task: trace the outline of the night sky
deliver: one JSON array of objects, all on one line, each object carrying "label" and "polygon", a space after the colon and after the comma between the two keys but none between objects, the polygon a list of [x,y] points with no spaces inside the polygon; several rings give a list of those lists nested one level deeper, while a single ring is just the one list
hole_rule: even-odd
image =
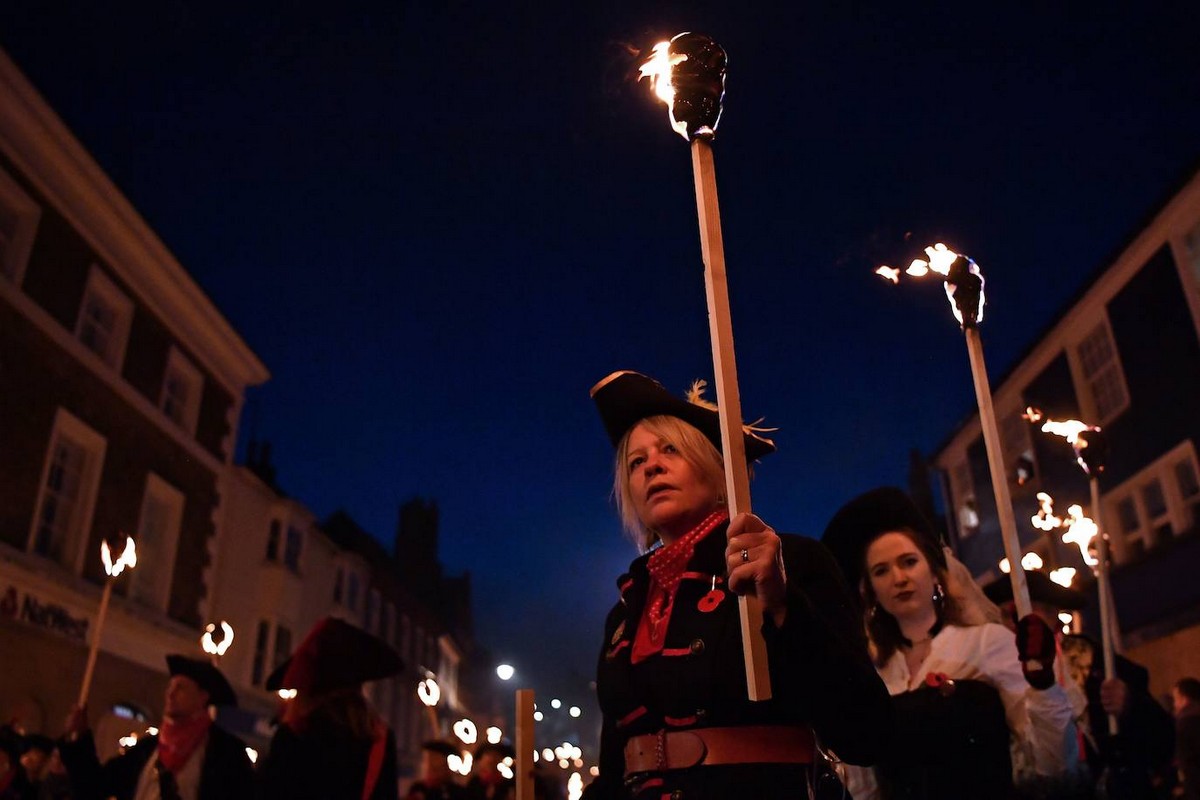
[{"label": "night sky", "polygon": [[441,509],[441,556],[451,574],[471,570],[479,637],[542,693],[585,699],[606,608],[616,599],[614,581],[636,552],[622,537],[609,497],[611,452],[587,390],[613,369],[639,369],[680,393],[694,378],[713,377],[689,152],[645,87],[633,84],[634,51],[685,29],[712,34],[730,53],[725,109],[715,146],[743,411],[776,427],[779,452],[763,461],[752,488],[755,510],[778,529],[818,535],[839,504],[869,486],[905,481],[910,447],[930,453],[975,406],[966,350],[937,281],[890,285],[871,273],[879,263],[905,264],[936,240],[975,257],[989,281],[984,340],[993,379],[1004,373],[1097,269],[1105,265],[1200,158],[1200,59],[1194,3],[1097,3],[1079,17],[1063,3],[948,4],[746,3],[190,3],[112,3],[6,2],[0,43],[273,373],[271,381],[250,393],[241,433],[272,441],[281,486],[322,517],[341,507],[390,544],[398,505],[414,495],[436,499]]}]

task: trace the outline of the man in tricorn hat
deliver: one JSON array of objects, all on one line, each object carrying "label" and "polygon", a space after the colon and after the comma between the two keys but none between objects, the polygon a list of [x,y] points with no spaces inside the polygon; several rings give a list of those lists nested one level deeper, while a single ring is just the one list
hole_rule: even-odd
[{"label": "man in tricorn hat", "polygon": [[209,662],[180,655],[166,656],[170,677],[165,696],[163,720],[157,735],[141,737],[135,746],[101,765],[97,757],[93,737],[87,724],[85,707],[77,707],[68,718],[66,732],[58,746],[69,775],[76,800],[115,797],[119,800],[249,800],[253,795],[253,769],[243,741],[213,724],[209,706],[236,706],[236,694],[222,673]]}]

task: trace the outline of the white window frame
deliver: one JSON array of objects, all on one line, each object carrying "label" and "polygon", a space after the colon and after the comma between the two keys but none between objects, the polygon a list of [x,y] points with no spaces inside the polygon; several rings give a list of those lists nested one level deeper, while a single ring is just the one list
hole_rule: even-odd
[{"label": "white window frame", "polygon": [[[204,386],[203,376],[199,369],[172,344],[163,376],[158,406],[171,421],[178,425],[189,435],[195,434]],[[168,391],[172,375],[178,376],[187,387],[186,403],[178,418],[171,415],[167,410]]]},{"label": "white window frame", "polygon": [[87,452],[86,463],[81,471],[79,494],[69,527],[67,552],[63,554],[63,565],[77,575],[82,569],[85,550],[90,537],[99,484],[106,452],[107,442],[105,438],[69,412],[60,407],[56,411],[54,423],[44,457],[38,489],[38,496],[27,542],[27,550],[34,552],[36,538],[46,496],[46,486],[56,447],[62,437],[69,439]]},{"label": "white window frame", "polygon": [[95,355],[117,372],[121,372],[130,330],[133,312],[133,303],[96,264],[91,264],[88,280],[78,310],[74,334],[82,342],[82,335],[89,298],[96,296],[114,312],[113,330],[104,353],[98,353],[84,343],[87,350]]},{"label": "white window frame", "polygon": [[978,530],[978,522],[977,505],[975,512],[975,527],[968,527],[964,521],[965,504],[969,501],[975,504],[975,494],[970,462],[965,449],[960,458],[956,459],[949,471],[949,479],[953,512],[958,535],[960,539],[968,539]]},{"label": "white window frame", "polygon": [[[145,563],[141,569],[134,569],[131,573],[128,592],[129,597],[159,611],[166,611],[172,587],[174,570],[185,505],[184,494],[154,473],[148,473],[138,522],[139,564],[145,554]],[[157,501],[168,507],[169,517],[164,534],[164,542],[161,551],[155,552],[142,546],[140,540],[144,534],[148,505]],[[150,573],[148,569],[165,570],[165,578],[159,578],[157,585],[152,587],[149,597],[140,594],[145,588],[149,575],[162,573]]]},{"label": "white window frame", "polygon": [[[1128,539],[1139,539],[1145,551],[1149,552],[1162,543],[1155,541],[1154,531],[1168,522],[1173,536],[1178,536],[1190,529],[1200,511],[1200,495],[1189,498],[1183,498],[1174,468],[1180,461],[1189,460],[1194,474],[1200,477],[1200,468],[1193,442],[1186,439],[1143,469],[1105,494],[1101,501],[1105,514],[1103,522],[1113,544],[1114,559],[1118,564],[1129,560],[1131,544]],[[1160,483],[1166,507],[1165,511],[1151,519],[1143,499],[1143,488],[1156,480]],[[1125,499],[1133,499],[1140,527],[1136,532],[1126,533],[1122,528],[1118,507]]]},{"label": "white window frame", "polygon": [[[1131,404],[1131,398],[1118,347],[1107,314],[1101,312],[1096,320],[1068,349],[1068,361],[1076,386],[1076,391],[1084,417],[1083,422],[1104,427],[1128,410]],[[1102,416],[1098,410],[1093,386],[1093,382],[1100,372],[1088,377],[1085,373],[1083,362],[1079,351],[1084,342],[1102,328],[1112,349],[1112,360],[1124,399],[1123,403]]]},{"label": "white window frame", "polygon": [[18,287],[21,286],[36,237],[36,232],[41,216],[41,208],[22,189],[6,171],[0,168],[0,203],[17,218],[11,238],[4,250],[0,254],[0,278],[5,278]]}]

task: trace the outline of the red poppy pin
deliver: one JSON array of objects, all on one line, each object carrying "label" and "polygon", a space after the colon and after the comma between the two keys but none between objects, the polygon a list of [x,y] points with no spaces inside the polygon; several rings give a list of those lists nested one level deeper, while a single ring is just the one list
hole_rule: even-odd
[{"label": "red poppy pin", "polygon": [[936,689],[944,696],[949,696],[954,692],[955,686],[953,679],[949,678],[945,673],[937,672],[930,672],[926,674],[924,682],[928,687]]}]

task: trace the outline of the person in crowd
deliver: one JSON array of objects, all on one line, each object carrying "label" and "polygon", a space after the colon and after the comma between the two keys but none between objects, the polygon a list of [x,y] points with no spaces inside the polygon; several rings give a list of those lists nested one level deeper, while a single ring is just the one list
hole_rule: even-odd
[{"label": "person in crowd", "polygon": [[42,734],[28,734],[24,739],[21,763],[32,789],[31,796],[37,800],[68,800],[70,796],[70,784],[53,739]]},{"label": "person in crowd", "polygon": [[57,744],[71,782],[73,796],[78,800],[105,799],[129,800],[156,797],[166,800],[247,800],[253,796],[253,768],[243,741],[214,724],[210,706],[236,706],[236,694],[222,673],[208,661],[172,654],[166,657],[170,679],[166,689],[163,719],[157,735],[142,736],[132,748],[100,765],[84,707],[76,707],[67,720],[65,735]]},{"label": "person in crowd", "polygon": [[422,745],[421,776],[409,789],[406,800],[463,800],[466,791],[455,782],[455,775],[448,763],[449,755],[460,755],[460,750],[452,743],[439,739],[425,741]]},{"label": "person in crowd", "polygon": [[501,773],[500,767],[505,758],[512,759],[516,754],[510,746],[500,743],[484,743],[479,745],[473,753],[472,764],[472,774],[466,786],[465,797],[469,800],[512,800],[515,796],[515,782]]},{"label": "person in crowd", "polygon": [[1175,761],[1178,774],[1179,783],[1176,795],[1184,800],[1200,800],[1200,680],[1190,677],[1186,677],[1176,682],[1171,690],[1176,722],[1176,738]]},{"label": "person in crowd", "polygon": [[10,726],[6,725],[0,728],[0,800],[29,800],[33,795],[20,761],[20,734]]},{"label": "person in crowd", "polygon": [[[888,728],[888,697],[870,662],[850,594],[828,552],[815,539],[779,533],[749,512],[729,519],[718,409],[702,399],[703,382],[696,382],[686,399],[674,396],[650,377],[629,371],[610,374],[590,391],[615,452],[614,494],[623,524],[644,552],[617,581],[619,599],[607,617],[597,671],[597,694],[603,716],[598,775],[584,791],[587,799],[688,797],[692,799],[742,797],[769,800],[810,796],[809,788],[825,788],[821,747],[852,763],[871,763],[879,752]],[[771,684],[771,699],[749,700],[737,596],[756,595],[764,612],[759,631],[766,646]],[[744,428],[745,455],[749,463],[776,449],[760,430]]]},{"label": "person in crowd", "polygon": [[297,692],[283,708],[282,719],[260,764],[260,796],[266,800],[325,800],[329,798],[360,798],[372,800],[395,800],[398,796],[396,746],[393,732],[368,703],[363,693],[363,683],[399,674],[404,665],[396,651],[385,642],[340,619],[329,617],[317,622],[294,653],[266,678],[265,687],[272,691],[287,689]]},{"label": "person in crowd", "polygon": [[[1083,634],[1062,634],[1059,611],[1080,611],[1088,602],[1084,593],[1056,584],[1042,571],[1030,570],[1025,573],[1034,612],[1056,631],[1057,657],[1055,662],[1056,682],[1066,690],[1076,724],[1076,746],[1070,751],[1076,766],[1071,775],[1085,775],[1089,792],[1098,781],[1101,785],[1095,788],[1108,796],[1133,799],[1158,797],[1162,786],[1169,781],[1174,734],[1171,716],[1149,692],[1149,673],[1141,666],[1116,654],[1114,678],[1104,679],[1102,650],[1095,640]],[[1003,608],[1006,624],[1015,629],[1011,582],[1006,576],[984,587],[986,595]],[[1118,735],[1109,734],[1108,714],[1118,720]],[[1066,795],[1066,785],[1057,794]]]},{"label": "person in crowd", "polygon": [[1073,720],[1066,695],[1053,679],[1054,640],[1052,631],[1033,614],[1021,620],[1017,637],[1000,624],[1000,611],[987,600],[961,564],[943,550],[930,523],[902,490],[885,486],[856,497],[835,514],[822,537],[852,584],[860,588],[864,620],[877,669],[893,699],[893,724],[889,745],[873,770],[851,770],[850,788],[856,800],[903,798],[925,800],[1012,798],[1015,784],[1010,738],[1015,739],[1018,763],[1027,763],[1033,775],[1055,778],[1067,768],[1067,734]]}]

